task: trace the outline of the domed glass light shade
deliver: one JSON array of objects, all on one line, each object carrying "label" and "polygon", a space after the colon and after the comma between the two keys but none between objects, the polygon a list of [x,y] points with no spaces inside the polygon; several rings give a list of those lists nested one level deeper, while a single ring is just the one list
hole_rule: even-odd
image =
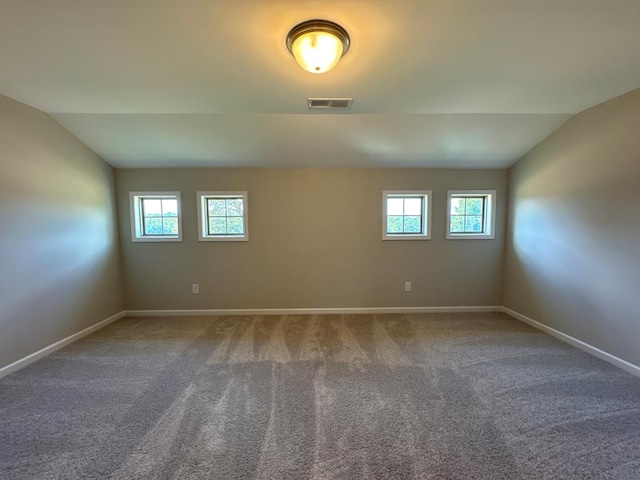
[{"label": "domed glass light shade", "polygon": [[340,25],[324,20],[310,20],[295,26],[288,34],[286,43],[288,49],[302,68],[311,73],[317,74],[324,73],[332,69],[349,49],[350,41],[348,34]]}]

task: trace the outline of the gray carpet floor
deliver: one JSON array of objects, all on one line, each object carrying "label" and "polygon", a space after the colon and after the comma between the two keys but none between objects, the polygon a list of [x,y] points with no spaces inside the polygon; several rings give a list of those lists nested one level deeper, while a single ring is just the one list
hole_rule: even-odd
[{"label": "gray carpet floor", "polygon": [[344,315],[151,318],[125,318],[0,381],[0,477],[4,479],[388,479],[640,479],[640,380],[503,314]]}]

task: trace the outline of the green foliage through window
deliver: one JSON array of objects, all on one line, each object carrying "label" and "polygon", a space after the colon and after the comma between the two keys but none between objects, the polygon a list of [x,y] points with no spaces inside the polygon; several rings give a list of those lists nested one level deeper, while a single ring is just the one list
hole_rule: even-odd
[{"label": "green foliage through window", "polygon": [[386,232],[391,235],[414,234],[423,234],[423,227],[424,203],[426,200],[421,196],[390,196],[386,198],[387,206],[387,212]]},{"label": "green foliage through window", "polygon": [[244,203],[242,197],[222,198],[207,197],[206,201],[207,209],[207,235],[244,235]]},{"label": "green foliage through window", "polygon": [[450,217],[450,232],[460,234],[479,234],[484,233],[486,201],[485,197],[460,196],[451,198],[451,209],[449,213]]},{"label": "green foliage through window", "polygon": [[148,236],[178,235],[178,203],[176,198],[158,198],[148,197],[141,199],[141,215],[143,222],[143,235]]}]

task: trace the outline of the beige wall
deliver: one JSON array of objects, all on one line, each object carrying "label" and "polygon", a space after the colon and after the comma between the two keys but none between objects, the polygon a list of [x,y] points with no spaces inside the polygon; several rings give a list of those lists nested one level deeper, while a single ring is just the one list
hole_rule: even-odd
[{"label": "beige wall", "polygon": [[505,272],[504,305],[512,309],[635,364],[640,364],[640,89],[577,115],[516,164],[511,171],[510,217]]},{"label": "beige wall", "polygon": [[112,169],[49,116],[5,97],[0,98],[0,368],[121,311],[123,307],[119,256],[115,218]]},{"label": "beige wall", "polygon": [[[118,207],[125,280],[125,303],[127,309],[178,309],[442,306],[500,305],[501,297],[507,186],[507,170],[350,169],[154,169],[150,170],[117,170],[116,175]],[[182,193],[184,242],[179,243],[131,243],[128,192],[137,190],[178,190]],[[197,236],[196,195],[197,190],[248,190],[250,242],[198,242]],[[382,192],[386,189],[433,189],[433,239],[429,241],[382,241]],[[498,189],[497,232],[495,240],[445,240],[446,189]],[[200,295],[191,294],[191,283],[200,283]],[[404,281],[413,282],[413,292],[403,292]]]}]

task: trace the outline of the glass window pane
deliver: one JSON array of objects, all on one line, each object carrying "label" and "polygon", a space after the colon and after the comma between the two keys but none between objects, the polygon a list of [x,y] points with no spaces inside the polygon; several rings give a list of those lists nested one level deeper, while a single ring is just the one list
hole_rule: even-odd
[{"label": "glass window pane", "polygon": [[403,233],[403,216],[387,216],[387,233]]},{"label": "glass window pane", "polygon": [[483,200],[480,198],[466,198],[466,215],[483,215]]},{"label": "glass window pane", "polygon": [[158,216],[162,215],[162,203],[160,199],[143,199],[143,209],[145,217],[150,216]]},{"label": "glass window pane", "polygon": [[404,205],[404,215],[419,216],[422,214],[422,198],[406,198]]},{"label": "glass window pane", "polygon": [[150,218],[144,218],[144,235],[162,235],[162,218],[158,217],[159,218]]},{"label": "glass window pane", "polygon": [[209,226],[210,234],[227,234],[227,224],[225,216],[221,218],[219,217],[213,217],[215,218],[210,218],[209,222]]},{"label": "glass window pane", "polygon": [[476,233],[482,233],[482,216],[466,216],[465,219],[465,232]]},{"label": "glass window pane", "polygon": [[178,234],[178,223],[177,218],[166,217],[164,218],[163,219],[163,234],[176,235]]},{"label": "glass window pane", "polygon": [[387,215],[392,216],[403,215],[403,202],[404,204],[403,198],[387,198]]},{"label": "glass window pane", "polygon": [[243,203],[242,199],[226,199],[227,216],[243,216]]},{"label": "glass window pane", "polygon": [[464,232],[465,226],[465,217],[463,216],[454,216],[452,215],[450,219],[450,232],[455,233],[459,233]]},{"label": "glass window pane", "polygon": [[210,216],[226,216],[225,200],[223,199],[208,199],[208,211]]},{"label": "glass window pane", "polygon": [[163,216],[177,217],[177,199],[162,199],[162,212]]},{"label": "glass window pane", "polygon": [[450,215],[464,215],[465,213],[465,199],[463,198],[456,198],[452,197],[451,200],[451,208]]},{"label": "glass window pane", "polygon": [[421,233],[421,228],[420,216],[404,216],[404,233]]},{"label": "glass window pane", "polygon": [[244,233],[244,223],[242,217],[228,217],[227,221],[228,227],[228,233],[231,234],[240,234],[240,235]]}]

